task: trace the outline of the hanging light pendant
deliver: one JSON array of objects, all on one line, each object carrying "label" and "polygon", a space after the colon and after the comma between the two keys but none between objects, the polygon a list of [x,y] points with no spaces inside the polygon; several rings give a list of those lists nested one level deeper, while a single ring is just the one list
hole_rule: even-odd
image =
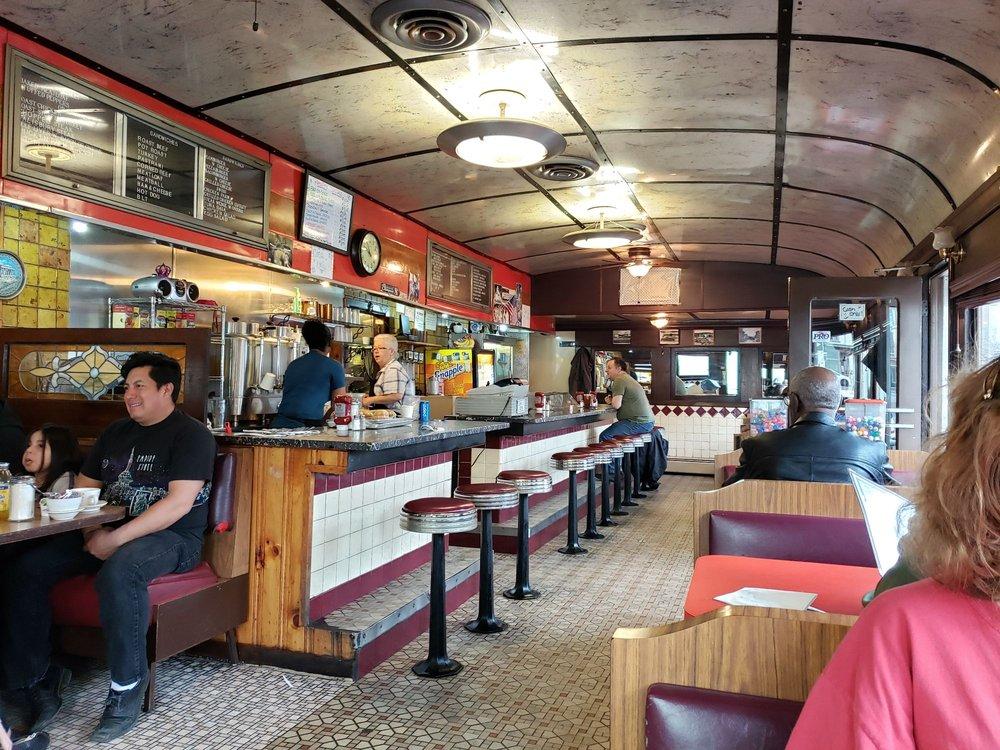
[{"label": "hanging light pendant", "polygon": [[[437,145],[444,153],[476,165],[498,168],[519,168],[529,166],[561,154],[567,146],[565,138],[553,129],[533,121],[506,117],[507,101],[501,100],[499,104],[499,117],[474,119],[459,123],[443,131],[437,138]],[[498,94],[524,98],[519,92],[502,90],[485,91],[483,96]]]},{"label": "hanging light pendant", "polygon": [[619,222],[606,220],[603,212],[611,206],[598,206],[590,210],[600,210],[600,218],[598,222],[581,230],[571,232],[563,236],[563,241],[575,247],[593,249],[608,249],[622,246],[641,239],[643,233],[635,228]]},{"label": "hanging light pendant", "polygon": [[651,318],[650,322],[655,328],[660,329],[665,328],[668,324],[668,318],[666,317],[666,313],[659,313],[652,318]]},{"label": "hanging light pendant", "polygon": [[629,274],[637,278],[642,278],[648,274],[652,267],[649,260],[642,260],[631,262],[625,267]]}]

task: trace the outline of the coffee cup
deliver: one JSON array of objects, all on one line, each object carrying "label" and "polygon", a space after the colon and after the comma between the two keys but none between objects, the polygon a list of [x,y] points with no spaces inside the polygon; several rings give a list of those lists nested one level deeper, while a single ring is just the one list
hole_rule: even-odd
[{"label": "coffee cup", "polygon": [[92,508],[98,504],[101,491],[101,488],[76,488],[73,492],[81,497],[80,509]]}]

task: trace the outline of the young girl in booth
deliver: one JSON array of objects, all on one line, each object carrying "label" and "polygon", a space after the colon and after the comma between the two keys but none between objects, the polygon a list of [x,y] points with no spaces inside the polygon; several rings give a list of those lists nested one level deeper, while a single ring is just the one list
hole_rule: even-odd
[{"label": "young girl in booth", "polygon": [[31,434],[22,458],[22,463],[26,471],[34,476],[36,488],[40,491],[57,493],[72,488],[81,463],[80,449],[76,438],[68,428],[59,425],[47,424]]}]

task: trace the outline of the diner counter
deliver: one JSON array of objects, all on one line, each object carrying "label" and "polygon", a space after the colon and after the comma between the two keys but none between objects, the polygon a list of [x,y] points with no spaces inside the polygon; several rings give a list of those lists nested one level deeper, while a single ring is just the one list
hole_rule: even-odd
[{"label": "diner counter", "polygon": [[600,406],[593,408],[583,408],[579,407],[539,410],[533,408],[524,416],[454,415],[446,418],[451,421],[508,423],[503,434],[514,435],[531,435],[581,425],[589,424],[614,417],[616,411],[609,406]]}]

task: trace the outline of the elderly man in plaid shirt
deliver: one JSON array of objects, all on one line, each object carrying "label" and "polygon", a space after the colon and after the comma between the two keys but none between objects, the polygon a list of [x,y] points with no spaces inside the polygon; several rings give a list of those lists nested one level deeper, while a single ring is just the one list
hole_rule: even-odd
[{"label": "elderly man in plaid shirt", "polygon": [[373,358],[380,368],[379,374],[374,387],[374,395],[363,397],[362,404],[366,407],[380,407],[392,409],[399,413],[402,400],[407,395],[411,396],[415,394],[415,385],[403,366],[397,361],[398,343],[394,336],[387,334],[381,334],[374,337]]}]

